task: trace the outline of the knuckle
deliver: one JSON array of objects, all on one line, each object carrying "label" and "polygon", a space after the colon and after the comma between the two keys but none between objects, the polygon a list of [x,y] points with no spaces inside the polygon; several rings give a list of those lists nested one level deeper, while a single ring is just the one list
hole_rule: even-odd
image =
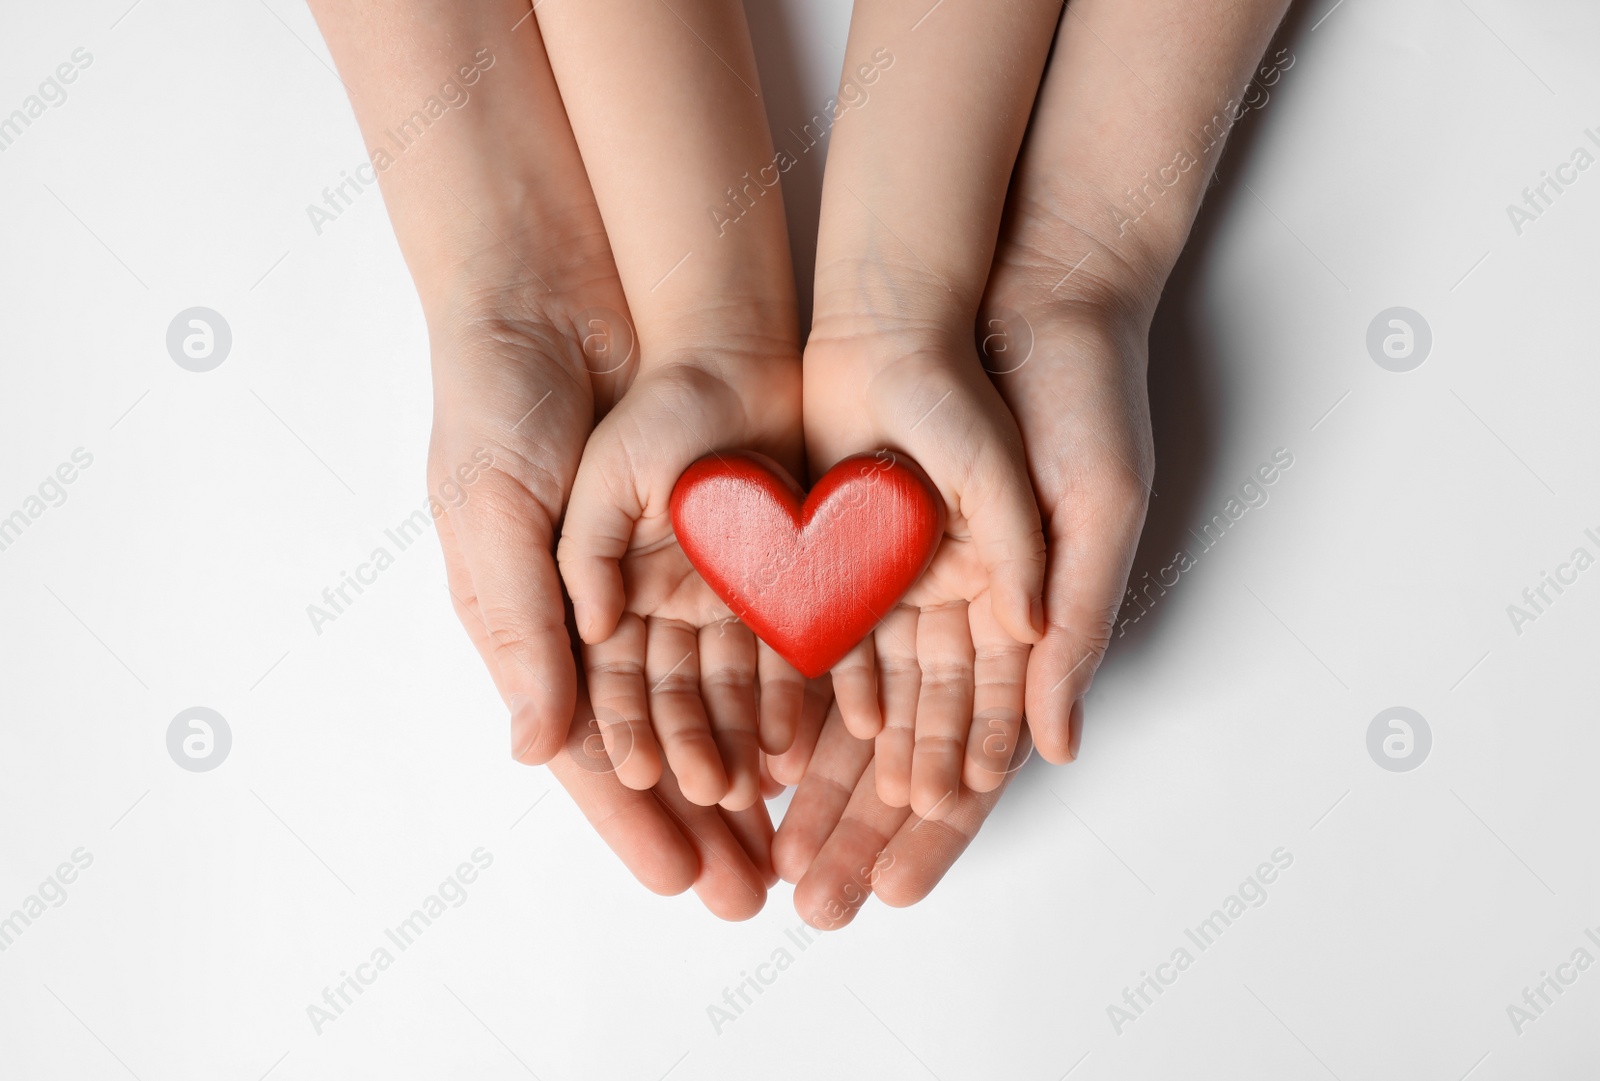
[{"label": "knuckle", "polygon": [[935,688],[947,688],[952,691],[971,686],[973,679],[973,673],[970,665],[957,660],[936,658],[919,661],[920,673],[924,684],[933,684]]},{"label": "knuckle", "polygon": [[752,673],[745,669],[731,664],[710,667],[703,670],[700,677],[700,686],[709,689],[744,691],[753,687]]},{"label": "knuckle", "polygon": [[855,789],[854,784],[847,784],[836,777],[818,771],[805,777],[806,783],[820,786],[830,792],[842,802],[847,802],[854,793]]},{"label": "knuckle", "polygon": [[1087,620],[1064,628],[1074,641],[1071,651],[1074,660],[1066,675],[1077,679],[1083,686],[1087,686],[1098,668],[1110,643],[1115,626],[1116,608],[1093,615]]},{"label": "knuckle", "polygon": [[490,632],[497,637],[504,637],[508,645],[521,645],[557,631],[564,633],[564,610],[537,603],[520,604],[508,598],[490,598],[480,594],[477,601],[483,619]]},{"label": "knuckle", "polygon": [[643,665],[637,661],[629,660],[604,660],[590,662],[587,666],[588,670],[592,677],[612,677],[628,679],[641,678],[643,674]]},{"label": "knuckle", "polygon": [[505,624],[496,620],[494,611],[487,611],[485,617],[489,636],[497,652],[520,654],[527,652],[531,645],[530,636],[526,631]]},{"label": "knuckle", "polygon": [[700,689],[700,681],[697,674],[681,670],[668,673],[654,680],[650,688],[652,696],[693,696],[698,698]]},{"label": "knuckle", "polygon": [[859,682],[871,678],[876,668],[869,656],[854,651],[834,665],[832,673],[835,678]]},{"label": "knuckle", "polygon": [[883,680],[908,681],[920,679],[923,668],[914,656],[898,654],[891,654],[879,658],[878,670]]},{"label": "knuckle", "polygon": [[663,735],[663,740],[669,749],[669,753],[675,754],[681,758],[686,755],[691,758],[704,757],[712,761],[720,762],[720,752],[709,730],[704,725],[695,725],[681,728]]},{"label": "knuckle", "polygon": [[[1027,655],[1031,647],[1027,644],[1008,639],[1002,640],[986,640],[975,645],[975,664],[1005,671],[1011,662]],[[1016,684],[1016,679],[987,672],[982,681],[985,685],[1004,687]]]},{"label": "knuckle", "polygon": [[1111,515],[1120,520],[1142,520],[1148,505],[1150,475],[1153,471],[1153,467],[1136,466],[1136,470],[1120,464],[1116,468],[1104,470],[1096,482],[1096,500],[1103,504]]},{"label": "knuckle", "polygon": [[930,735],[916,735],[915,742],[915,751],[920,754],[924,753],[960,756],[965,753],[967,743],[966,739],[945,735]]},{"label": "knuckle", "polygon": [[884,723],[880,736],[887,734],[892,738],[898,738],[906,734],[915,733],[914,714],[897,711],[892,711],[885,716]]}]

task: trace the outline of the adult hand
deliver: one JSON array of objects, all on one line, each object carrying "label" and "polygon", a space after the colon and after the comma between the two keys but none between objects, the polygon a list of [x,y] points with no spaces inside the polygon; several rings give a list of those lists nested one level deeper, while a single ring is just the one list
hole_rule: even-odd
[{"label": "adult hand", "polygon": [[778,875],[795,884],[795,908],[807,923],[828,931],[848,924],[868,897],[874,894],[893,907],[906,907],[925,898],[974,838],[1032,748],[1025,727],[1009,767],[996,787],[982,793],[963,786],[946,812],[937,820],[919,818],[906,806],[890,806],[878,796],[873,742],[852,735],[835,706],[831,707],[814,747],[800,747],[773,762],[791,772],[805,756],[804,774],[772,843],[772,864]]},{"label": "adult hand", "polygon": [[[990,375],[1017,419],[1047,535],[1046,634],[1030,651],[1026,694],[1027,723],[1005,779],[1025,762],[1030,732],[1045,759],[1061,763],[1077,757],[1083,722],[1083,697],[1110,640],[1145,513],[1154,464],[1145,377],[1150,318],[1188,233],[1227,132],[1238,118],[1252,77],[1270,86],[1294,60],[1276,55],[1258,70],[1256,62],[1287,6],[1286,0],[1153,0],[1134,6],[1111,0],[1075,0],[1060,26],[1015,173],[979,320]],[[878,801],[870,745],[849,735],[835,710],[815,747],[800,743],[773,771],[806,773],[774,840],[774,865],[782,877],[797,882],[796,906],[817,927],[847,922],[871,890],[892,906],[913,903],[929,893],[975,835],[1005,787],[981,795],[963,789],[956,810],[934,823]],[[1009,351],[996,349],[995,334],[1008,338]]]},{"label": "adult hand", "polygon": [[668,773],[653,792],[625,788],[605,759],[592,757],[592,709],[578,682],[553,547],[586,440],[596,422],[628,387],[637,367],[630,317],[606,235],[535,24],[516,1],[463,6],[436,0],[317,1],[313,6],[371,146],[387,146],[389,126],[432,94],[462,104],[434,121],[402,155],[376,172],[428,321],[435,388],[435,415],[428,470],[455,608],[512,714],[512,752],[521,762],[544,762],[631,871],[650,889],[669,894],[691,888],[722,918],[743,919],[760,910],[770,880],[770,821],[761,805],[736,814],[692,806]]},{"label": "adult hand", "polygon": [[[1047,539],[1046,632],[1028,659],[1026,717],[1042,757],[1055,764],[1076,758],[1082,731],[1085,694],[1110,642],[1145,515],[1154,466],[1146,381],[1149,325],[1167,278],[1180,254],[1227,133],[1243,113],[1253,77],[1277,82],[1278,68],[1255,66],[1287,6],[1287,0],[1150,0],[1135,6],[1112,0],[1076,0],[1062,20],[1014,179],[979,324],[984,332],[1006,334],[1014,348],[990,356],[991,375],[1021,428]],[[1032,339],[1031,353],[1017,355],[1018,339]]]}]

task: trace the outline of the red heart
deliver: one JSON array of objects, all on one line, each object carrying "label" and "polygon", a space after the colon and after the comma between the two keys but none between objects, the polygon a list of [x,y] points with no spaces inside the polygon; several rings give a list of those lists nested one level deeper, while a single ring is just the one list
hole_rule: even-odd
[{"label": "red heart", "polygon": [[926,569],[943,534],[943,503],[928,477],[908,458],[886,450],[843,459],[823,476],[808,497],[780,466],[764,457],[739,452],[698,459],[677,481],[669,505],[681,549],[710,586],[757,635],[809,678],[822,675],[871,632]]}]

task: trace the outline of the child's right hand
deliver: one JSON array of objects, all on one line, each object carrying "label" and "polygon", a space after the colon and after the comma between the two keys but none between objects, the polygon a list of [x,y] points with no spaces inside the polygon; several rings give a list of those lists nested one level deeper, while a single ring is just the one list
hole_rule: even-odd
[{"label": "child's right hand", "polygon": [[558,546],[558,559],[582,638],[587,681],[604,744],[623,784],[643,790],[658,783],[663,752],[685,795],[694,803],[742,810],[760,799],[759,751],[782,752],[792,743],[805,692],[804,677],[739,622],[688,562],[674,535],[668,504],[677,479],[692,462],[716,449],[755,449],[798,471],[800,374],[792,344],[774,342],[725,350],[700,349],[690,358],[647,364],[615,409],[598,425],[584,452]]},{"label": "child's right hand", "polygon": [[690,463],[716,449],[762,451],[798,475],[801,449],[798,322],[782,192],[762,186],[730,216],[718,209],[733,182],[775,158],[743,7],[739,0],[706,0],[687,7],[619,0],[586,0],[581,4],[544,4],[535,12],[612,248],[641,349],[639,375],[615,410],[598,426],[586,447],[563,528],[557,556],[574,608],[602,736],[625,785],[654,785],[662,753],[688,799],[702,805],[749,806],[760,798],[759,749],[785,750],[793,739],[806,687],[798,673],[757,642],[693,571],[674,539],[668,510],[672,488]]}]

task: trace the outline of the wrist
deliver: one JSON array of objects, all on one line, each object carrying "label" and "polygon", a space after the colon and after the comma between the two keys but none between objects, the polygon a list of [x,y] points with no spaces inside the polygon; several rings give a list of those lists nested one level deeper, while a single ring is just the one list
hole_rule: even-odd
[{"label": "wrist", "polygon": [[877,367],[914,354],[958,355],[972,348],[974,326],[983,284],[954,286],[918,265],[895,265],[891,260],[876,256],[871,259],[837,259],[817,269],[812,323],[806,346],[808,364],[813,357],[848,353],[855,364]]},{"label": "wrist", "polygon": [[984,313],[1002,309],[1019,312],[1057,310],[1064,314],[1147,328],[1182,244],[1182,236],[1173,244],[1150,234],[1134,236],[1117,228],[1113,200],[1090,191],[1076,191],[1069,200],[1035,191],[1014,191],[1002,231],[1001,242],[983,301]]},{"label": "wrist", "polygon": [[749,335],[736,340],[707,333],[688,344],[677,344],[652,351],[649,357],[641,358],[640,377],[697,383],[708,380],[735,396],[748,414],[783,415],[788,411],[798,415],[801,375],[800,354],[791,339]]},{"label": "wrist", "polygon": [[581,244],[569,249],[559,260],[539,259],[539,252],[528,250],[525,258],[496,243],[494,250],[457,240],[449,258],[426,270],[413,270],[428,330],[436,377],[451,377],[453,367],[473,364],[487,353],[507,364],[553,365],[576,384],[593,385],[596,394],[607,401],[613,400],[637,367],[639,350],[625,302],[614,276],[602,235],[588,262],[578,257]]},{"label": "wrist", "polygon": [[797,359],[763,358],[755,364],[750,356],[728,354],[712,350],[699,350],[657,358],[654,365],[642,368],[617,409],[637,408],[654,423],[664,425],[654,466],[681,469],[694,459],[719,450],[749,450],[764,454],[779,462],[795,476],[801,476],[801,369]]},{"label": "wrist", "polygon": [[571,300],[594,292],[603,283],[617,277],[604,227],[591,201],[562,199],[558,193],[539,191],[523,177],[439,177],[436,199],[408,201],[390,211],[422,304],[429,317],[514,301],[538,304]]}]

